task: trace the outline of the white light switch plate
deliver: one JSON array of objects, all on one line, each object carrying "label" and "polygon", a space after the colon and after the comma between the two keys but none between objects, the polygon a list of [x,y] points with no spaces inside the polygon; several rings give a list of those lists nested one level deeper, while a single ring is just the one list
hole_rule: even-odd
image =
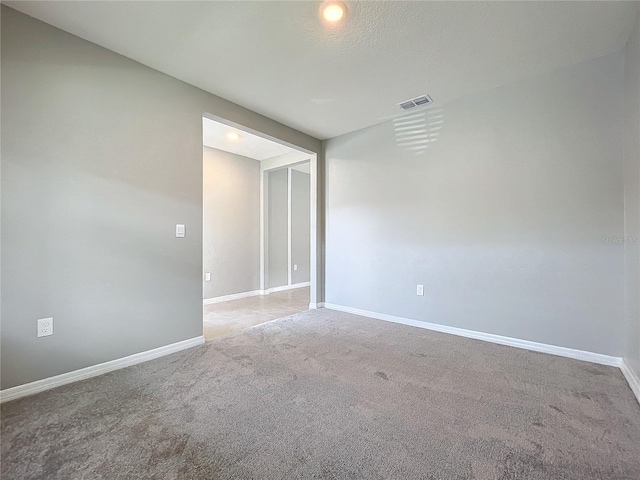
[{"label": "white light switch plate", "polygon": [[185,225],[181,224],[176,224],[176,238],[184,238],[185,236]]},{"label": "white light switch plate", "polygon": [[53,317],[37,319],[37,337],[40,337],[53,335]]},{"label": "white light switch plate", "polygon": [[297,264],[294,264],[294,269],[293,267],[294,271],[297,271],[298,267]]},{"label": "white light switch plate", "polygon": [[206,273],[205,276],[205,281],[211,281],[211,273]]},{"label": "white light switch plate", "polygon": [[422,285],[417,285],[416,294],[419,296],[424,296],[424,286]]}]

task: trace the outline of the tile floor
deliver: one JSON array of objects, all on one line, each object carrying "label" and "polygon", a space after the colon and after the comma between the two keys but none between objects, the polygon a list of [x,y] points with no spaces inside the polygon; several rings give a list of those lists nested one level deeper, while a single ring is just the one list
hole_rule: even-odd
[{"label": "tile floor", "polygon": [[256,296],[209,305],[203,307],[204,336],[206,341],[256,325],[304,311],[309,309],[310,291],[309,286],[296,289],[273,293],[263,296]]}]

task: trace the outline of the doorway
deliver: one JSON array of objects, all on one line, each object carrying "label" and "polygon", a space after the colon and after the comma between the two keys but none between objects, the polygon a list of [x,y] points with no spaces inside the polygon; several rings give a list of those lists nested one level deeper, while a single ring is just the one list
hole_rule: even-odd
[{"label": "doorway", "polygon": [[203,118],[203,333],[207,340],[315,307],[315,253],[316,197],[315,181],[317,159],[315,154],[208,115]]}]

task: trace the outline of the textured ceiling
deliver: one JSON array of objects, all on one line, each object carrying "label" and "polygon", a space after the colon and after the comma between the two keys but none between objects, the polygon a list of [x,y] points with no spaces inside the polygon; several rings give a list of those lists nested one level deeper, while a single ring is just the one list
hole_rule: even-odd
[{"label": "textured ceiling", "polygon": [[23,12],[321,139],[366,127],[398,113],[397,102],[427,93],[439,104],[622,49],[638,13],[638,2],[399,2],[347,1],[347,20],[337,28],[325,28],[318,19],[319,1],[281,2],[15,2],[4,2]]}]

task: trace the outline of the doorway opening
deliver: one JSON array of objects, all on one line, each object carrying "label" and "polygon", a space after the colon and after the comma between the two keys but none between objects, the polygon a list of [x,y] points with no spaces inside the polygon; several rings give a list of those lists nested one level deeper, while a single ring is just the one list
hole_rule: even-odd
[{"label": "doorway opening", "polygon": [[316,268],[315,247],[317,154],[210,115],[204,115],[203,120],[203,330],[206,341],[253,326],[315,307],[315,274]]}]

